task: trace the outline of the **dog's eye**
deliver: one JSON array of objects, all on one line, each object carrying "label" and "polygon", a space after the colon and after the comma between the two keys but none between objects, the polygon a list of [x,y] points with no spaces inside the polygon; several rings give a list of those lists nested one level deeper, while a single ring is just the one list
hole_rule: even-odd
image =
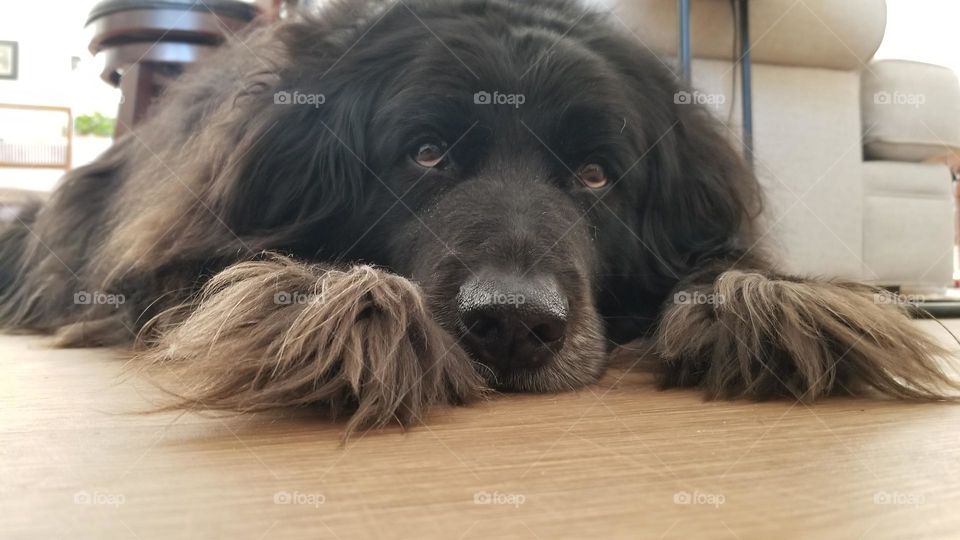
[{"label": "dog's eye", "polygon": [[581,183],[585,186],[592,189],[597,189],[605,187],[608,183],[608,179],[604,169],[600,164],[592,163],[583,166],[577,171],[577,175]]},{"label": "dog's eye", "polygon": [[418,150],[413,157],[414,161],[423,168],[436,168],[445,165],[447,148],[445,143],[428,142],[420,145]]}]

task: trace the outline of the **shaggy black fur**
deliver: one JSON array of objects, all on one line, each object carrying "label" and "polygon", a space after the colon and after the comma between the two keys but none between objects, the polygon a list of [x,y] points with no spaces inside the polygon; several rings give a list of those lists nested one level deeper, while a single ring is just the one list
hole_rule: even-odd
[{"label": "shaggy black fur", "polygon": [[[841,390],[822,380],[844,357],[858,336],[871,344],[870,355],[884,355],[871,320],[905,329],[909,322],[895,308],[862,301],[860,314],[843,303],[873,293],[837,284],[831,305],[804,312],[814,293],[788,294],[763,258],[746,254],[755,245],[752,224],[760,213],[759,185],[715,121],[699,106],[674,102],[682,87],[672,72],[604,17],[566,0],[409,0],[335,3],[317,17],[288,21],[254,32],[195,69],[170,91],[152,120],[123,139],[92,165],[68,174],[50,202],[0,237],[0,320],[9,329],[60,333],[66,344],[113,344],[131,339],[152,319],[159,358],[206,362],[224,372],[243,351],[265,367],[251,370],[252,380],[219,379],[214,401],[245,409],[311,402],[307,379],[333,384],[327,374],[306,374],[302,357],[296,361],[299,393],[287,400],[278,397],[287,386],[271,387],[269,403],[254,403],[277,354],[285,353],[284,326],[255,342],[242,330],[275,310],[243,304],[257,287],[219,285],[196,296],[211,277],[234,264],[257,260],[265,250],[341,268],[361,261],[418,283],[429,309],[410,316],[424,332],[446,332],[458,340],[467,335],[457,298],[470,278],[494,272],[520,279],[539,275],[563,301],[564,328],[547,361],[530,367],[485,358],[482,345],[452,356],[462,363],[472,356],[488,384],[507,390],[557,390],[585,385],[603,374],[608,345],[659,332],[664,384],[706,385],[713,395],[790,395],[815,397]],[[908,328],[903,335],[919,343],[902,362],[924,369],[888,373],[885,363],[857,356],[867,386],[934,388],[943,379],[931,365],[939,349]],[[725,288],[737,324],[723,325],[722,306],[675,303],[675,295],[692,288],[709,292],[732,265],[766,281],[761,312],[753,309],[757,296],[731,285]],[[317,393],[312,401],[363,401],[360,371],[377,365],[378,357],[360,354],[360,364],[336,368],[359,377],[342,392]],[[477,383],[459,375],[436,384],[462,390],[422,392],[424,402],[464,401],[477,394]],[[770,323],[772,301],[781,302],[805,325],[793,332]],[[259,279],[289,270],[285,258],[279,266],[252,267],[219,280],[236,285],[237,275]],[[217,351],[218,319],[247,344]],[[601,166],[608,182],[587,187],[577,173],[587,163]],[[415,159],[426,144],[445,152],[441,165],[426,168]],[[436,354],[440,347],[411,336],[410,355]],[[301,285],[328,283],[314,269],[296,271]],[[375,419],[390,418],[401,400],[395,395],[386,399]],[[393,281],[382,293],[385,306],[403,306]],[[84,302],[83,294],[122,297],[123,303]],[[824,327],[844,334],[825,348],[810,345],[834,337],[817,333]],[[252,319],[229,321],[234,302]],[[287,310],[292,325],[316,315]],[[222,395],[248,391],[243,405]],[[334,354],[328,338],[313,351]],[[768,360],[776,377],[759,377]],[[320,326],[345,313],[339,310],[316,323]],[[859,376],[844,368],[841,383]],[[697,346],[683,347],[684,330]],[[739,348],[737,331],[752,341]],[[212,341],[202,355],[196,340]],[[656,323],[666,310],[669,324]]]}]

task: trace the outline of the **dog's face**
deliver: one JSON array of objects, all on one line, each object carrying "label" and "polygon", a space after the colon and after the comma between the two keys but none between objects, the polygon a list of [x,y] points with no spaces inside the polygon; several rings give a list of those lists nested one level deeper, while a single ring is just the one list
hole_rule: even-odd
[{"label": "dog's face", "polygon": [[[337,217],[340,253],[381,264],[420,283],[439,322],[469,351],[494,386],[507,390],[544,391],[578,387],[595,379],[602,372],[610,335],[632,338],[658,308],[682,267],[695,260],[694,248],[732,238],[742,216],[735,188],[726,185],[733,158],[724,154],[705,164],[681,155],[680,145],[699,143],[686,137],[674,102],[675,84],[667,68],[643,56],[637,44],[616,34],[603,16],[584,13],[578,4],[556,1],[528,5],[490,0],[466,0],[456,3],[408,2],[387,7],[332,66],[310,69],[310,58],[296,58],[280,88],[325,94],[326,103],[288,123],[308,123],[335,153],[326,159],[328,171],[354,180],[327,188],[326,197],[350,197],[350,212]],[[697,151],[702,155],[730,150],[709,139]],[[684,212],[695,212],[708,223],[694,227]],[[293,37],[306,43],[309,33]]]},{"label": "dog's face", "polygon": [[384,203],[373,209],[372,218],[386,211],[388,265],[421,284],[439,321],[460,340],[496,386],[510,390],[539,391],[579,387],[594,380],[602,370],[607,344],[594,297],[601,268],[611,266],[600,259],[632,244],[624,220],[633,221],[628,192],[620,193],[619,181],[640,156],[624,124],[634,116],[620,75],[576,39],[556,42],[557,34],[531,26],[492,19],[464,39],[469,25],[428,19],[405,28],[415,49],[409,63],[396,66],[395,78],[383,89],[370,128],[377,177],[374,186],[397,196],[375,197]]},{"label": "dog's face", "polygon": [[422,285],[436,317],[480,363],[491,382],[501,389],[539,391],[575,388],[593,381],[602,368],[607,346],[594,298],[598,261],[589,219],[585,217],[587,200],[570,177],[532,153],[534,145],[525,140],[530,155],[524,156],[502,152],[479,153],[484,161],[473,174],[459,178],[438,172],[429,181],[450,182],[449,188],[434,189],[402,225],[403,236],[391,239],[391,251],[399,269]]}]

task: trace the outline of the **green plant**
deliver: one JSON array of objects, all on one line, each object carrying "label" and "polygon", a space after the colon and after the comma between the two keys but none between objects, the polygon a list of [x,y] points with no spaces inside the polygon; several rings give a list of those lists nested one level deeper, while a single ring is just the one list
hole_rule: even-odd
[{"label": "green plant", "polygon": [[107,117],[98,112],[91,115],[79,115],[75,120],[75,130],[78,135],[91,135],[105,137],[111,137],[115,129],[116,119],[111,117]]}]

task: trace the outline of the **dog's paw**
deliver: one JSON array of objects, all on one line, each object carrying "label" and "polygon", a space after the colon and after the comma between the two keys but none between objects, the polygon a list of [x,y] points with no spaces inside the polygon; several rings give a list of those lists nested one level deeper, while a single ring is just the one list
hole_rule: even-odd
[{"label": "dog's paw", "polygon": [[807,401],[831,394],[859,394],[867,389],[901,399],[942,399],[950,396],[958,387],[941,369],[941,360],[951,355],[909,320],[902,307],[883,295],[888,294],[860,284],[815,281],[737,270],[722,272],[713,282],[679,286],[662,316],[654,341],[661,387],[692,386],[702,387],[710,398],[754,398],[791,397]]},{"label": "dog's paw", "polygon": [[307,266],[279,256],[269,260],[237,264],[212,278],[195,304],[177,311],[189,313],[183,321],[160,330],[158,340],[143,354],[154,362],[177,369],[182,386],[173,389],[181,408],[250,411],[296,406],[318,406],[329,410],[335,417],[350,415],[347,431],[398,421],[404,425],[419,421],[431,405],[466,403],[482,395],[483,384],[469,357],[433,319],[417,286],[406,279],[365,265],[343,270]]}]

